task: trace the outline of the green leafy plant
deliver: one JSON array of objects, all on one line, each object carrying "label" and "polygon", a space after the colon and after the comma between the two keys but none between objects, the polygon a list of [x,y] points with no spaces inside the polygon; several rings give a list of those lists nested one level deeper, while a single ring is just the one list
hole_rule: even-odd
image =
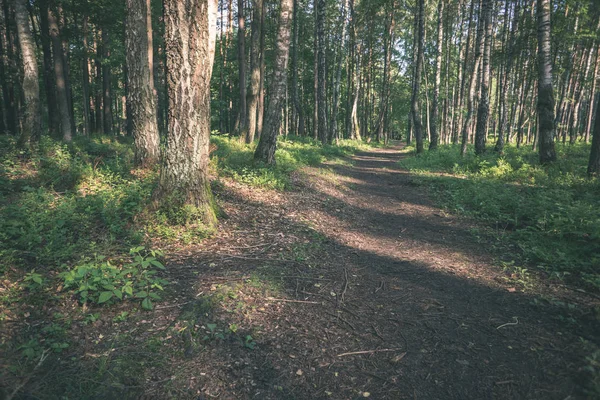
[{"label": "green leafy plant", "polygon": [[163,291],[167,281],[157,276],[158,270],[165,270],[164,265],[157,259],[163,254],[159,251],[151,250],[147,251],[142,246],[130,249],[131,262],[116,265],[100,256],[91,261],[74,267],[60,274],[64,281],[64,289],[73,289],[82,303],[102,304],[117,301],[121,301],[127,298],[141,300],[141,307],[150,311],[153,307],[153,300],[161,300],[157,292]]},{"label": "green leafy plant", "polygon": [[42,275],[38,273],[34,269],[25,275],[25,276],[23,280],[29,290],[33,292],[33,291],[37,291],[41,290],[44,285],[44,279]]}]

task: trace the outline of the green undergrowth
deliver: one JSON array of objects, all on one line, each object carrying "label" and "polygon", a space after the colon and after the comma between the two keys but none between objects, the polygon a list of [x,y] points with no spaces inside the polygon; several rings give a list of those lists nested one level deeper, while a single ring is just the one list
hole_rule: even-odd
[{"label": "green undergrowth", "polygon": [[255,162],[253,158],[255,144],[242,144],[237,137],[230,137],[219,135],[214,135],[211,140],[217,147],[212,156],[211,165],[220,175],[229,177],[237,181],[251,186],[282,190],[290,188],[290,175],[295,171],[305,166],[315,166],[327,160],[340,160],[345,157],[374,146],[360,141],[346,140],[341,140],[338,145],[323,145],[311,138],[290,136],[286,138],[279,138],[277,146],[276,163],[274,167]]},{"label": "green undergrowth", "polygon": [[[557,146],[558,160],[555,164],[545,167],[539,165],[537,153],[528,146],[519,148],[507,147],[503,155],[499,155],[490,149],[482,156],[477,156],[470,150],[464,158],[460,157],[460,149],[456,146],[443,146],[436,150],[402,160],[400,165],[414,173],[416,182],[428,186],[442,205],[451,211],[468,215],[484,222],[502,239],[518,247],[524,264],[537,266],[554,278],[570,278],[590,288],[600,289],[600,180],[587,178],[586,169],[590,146],[583,144]],[[407,147],[405,152],[414,152],[413,147]]]}]

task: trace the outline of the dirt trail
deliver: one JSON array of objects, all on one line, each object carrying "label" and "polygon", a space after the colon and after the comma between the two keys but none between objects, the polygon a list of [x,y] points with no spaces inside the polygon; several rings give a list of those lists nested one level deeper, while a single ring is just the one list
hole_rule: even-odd
[{"label": "dirt trail", "polygon": [[414,185],[409,174],[397,168],[399,146],[357,154],[349,163],[333,163],[323,168],[309,168],[296,178],[297,190],[281,193],[252,190],[230,183],[222,190],[221,200],[227,215],[219,235],[188,254],[181,254],[170,270],[181,282],[197,281],[189,293],[182,289],[181,300],[220,290],[221,282],[267,271],[281,286],[277,301],[242,284],[234,287],[237,302],[254,305],[242,315],[223,306],[206,317],[222,324],[233,322],[253,331],[257,345],[252,351],[224,343],[209,346],[194,354],[182,374],[206,374],[187,385],[206,398],[318,399],[349,399],[369,397],[375,399],[551,399],[584,398],[577,390],[582,358],[577,324],[569,326],[550,305],[534,305],[534,295],[510,284],[489,255],[489,243],[476,240],[470,224],[433,206],[423,189]]}]

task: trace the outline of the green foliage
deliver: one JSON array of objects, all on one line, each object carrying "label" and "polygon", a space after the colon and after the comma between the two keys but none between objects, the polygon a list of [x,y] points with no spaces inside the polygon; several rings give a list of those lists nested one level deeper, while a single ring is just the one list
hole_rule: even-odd
[{"label": "green foliage", "polygon": [[258,187],[283,190],[290,187],[290,174],[304,166],[315,166],[325,161],[350,155],[360,150],[366,149],[370,146],[359,141],[341,140],[338,146],[324,145],[307,137],[296,137],[290,136],[278,140],[278,146],[276,154],[276,165],[272,167],[254,161],[253,157],[255,144],[248,145],[239,142],[239,138],[230,138],[218,135],[213,135],[212,142],[217,145],[217,149],[213,154],[211,162],[212,167],[221,175],[228,176],[239,182]]},{"label": "green foliage", "polygon": [[136,217],[148,204],[155,177],[152,173],[141,179],[130,174],[133,153],[130,144],[100,137],[94,139],[78,138],[72,143],[66,144],[44,137],[38,148],[27,155],[17,149],[14,140],[9,137],[0,137],[0,192],[5,196],[0,196],[0,264],[22,266],[26,264],[34,264],[52,268],[75,259],[80,254],[121,252],[140,241],[141,233],[134,223]]},{"label": "green foliage", "polygon": [[415,173],[419,182],[430,186],[442,205],[453,211],[469,215],[485,222],[496,231],[499,237],[507,239],[522,251],[524,259],[545,270],[555,277],[563,277],[569,274],[583,278],[588,285],[600,287],[599,271],[600,259],[600,180],[586,178],[586,169],[589,146],[582,144],[567,146],[557,146],[558,162],[545,168],[538,164],[538,155],[528,147],[517,148],[508,147],[502,156],[490,151],[480,158],[469,152],[466,157],[460,158],[458,147],[442,147],[437,150],[403,160],[401,165]]},{"label": "green foliage", "polygon": [[153,306],[152,300],[160,300],[159,291],[163,291],[167,281],[157,276],[158,270],[165,270],[163,264],[156,258],[163,254],[155,250],[146,252],[143,247],[138,247],[131,250],[132,261],[118,265],[114,265],[109,261],[97,256],[94,260],[74,267],[60,274],[64,282],[64,289],[73,289],[82,303],[91,303],[100,304],[123,300],[127,298],[141,300],[142,309],[151,310]]}]

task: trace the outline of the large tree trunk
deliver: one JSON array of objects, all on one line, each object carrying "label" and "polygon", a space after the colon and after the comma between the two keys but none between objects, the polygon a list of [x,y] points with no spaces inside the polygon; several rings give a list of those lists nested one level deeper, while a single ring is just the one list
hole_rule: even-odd
[{"label": "large tree trunk", "polygon": [[27,145],[31,139],[39,140],[41,133],[40,102],[39,93],[38,69],[35,51],[35,43],[30,28],[26,3],[27,0],[16,0],[14,4],[18,38],[21,51],[21,59],[23,71],[23,79],[22,86],[25,100],[24,107],[22,130],[19,142],[22,145]]},{"label": "large tree trunk", "polygon": [[341,89],[341,80],[343,61],[345,57],[346,47],[345,43],[346,39],[346,14],[348,7],[348,0],[343,0],[341,6],[340,17],[341,33],[339,37],[339,58],[335,72],[335,78],[332,96],[333,96],[333,100],[331,116],[331,121],[328,141],[331,142],[334,138],[337,142],[340,137],[338,127],[338,117]]},{"label": "large tree trunk", "polygon": [[537,103],[538,119],[538,130],[540,162],[543,164],[552,162],[556,160],[556,155],[554,145],[555,128],[554,113],[554,98],[552,82],[552,77],[550,19],[550,0],[537,0],[538,42],[538,99]]},{"label": "large tree trunk", "polygon": [[57,19],[52,10],[48,8],[48,20],[50,35],[52,41],[54,68],[56,88],[56,96],[58,104],[62,140],[68,141],[72,141],[73,129],[71,122],[67,87],[66,85],[63,49],[59,31]]},{"label": "large tree trunk", "polygon": [[278,31],[276,43],[276,49],[272,82],[269,88],[269,102],[266,114],[264,130],[262,134],[254,155],[254,159],[273,165],[275,164],[275,154],[277,138],[281,122],[281,111],[284,101],[287,78],[287,70],[290,42],[290,35],[293,6],[293,0],[281,0]]},{"label": "large tree trunk", "polygon": [[420,118],[419,97],[421,78],[423,63],[424,39],[424,0],[418,0],[418,12],[414,14],[416,19],[415,24],[415,38],[416,54],[413,79],[413,87],[411,103],[411,108],[412,122],[416,144],[416,149],[417,153],[423,153],[423,141],[422,124]]},{"label": "large tree trunk", "polygon": [[251,29],[252,29],[251,44],[251,60],[250,83],[250,90],[247,97],[247,112],[243,135],[246,143],[253,143],[256,133],[256,124],[260,85],[260,50],[260,45],[261,31],[263,28],[261,24],[263,5],[263,0],[253,0],[253,13]]},{"label": "large tree trunk", "polygon": [[326,115],[326,84],[327,78],[326,74],[325,35],[324,31],[325,21],[325,0],[318,0],[317,3],[317,47],[318,73],[317,104],[318,103],[317,123],[318,135],[319,140],[324,144],[328,142]]},{"label": "large tree trunk", "polygon": [[97,133],[101,133],[104,132],[103,106],[102,77],[102,56],[101,35],[101,31],[97,30],[95,37],[94,44],[96,52],[94,63],[96,73],[95,75],[96,79],[95,88],[96,88],[95,99],[96,114],[95,118],[96,122],[95,127]]},{"label": "large tree trunk", "polygon": [[438,0],[438,8],[437,45],[435,63],[435,74],[432,104],[431,119],[431,134],[429,150],[435,149],[438,145],[439,140],[438,127],[438,108],[439,90],[441,79],[442,55],[443,29],[444,0]]},{"label": "large tree trunk", "polygon": [[168,125],[165,150],[161,165],[159,184],[155,194],[160,206],[168,209],[190,206],[198,211],[191,214],[198,218],[209,228],[216,224],[216,219],[208,175],[210,128],[210,85],[215,49],[217,9],[216,0],[166,0],[164,7],[165,31],[165,47],[167,67],[168,117]]},{"label": "large tree trunk", "polygon": [[492,41],[492,7],[491,0],[483,0],[482,5],[483,9],[482,14],[485,34],[481,76],[481,94],[478,108],[475,138],[475,152],[479,155],[484,153],[486,144],[487,134],[487,126],[489,113],[490,103],[489,87],[490,83],[490,64]]},{"label": "large tree trunk", "polygon": [[152,70],[152,46],[149,19],[151,11],[148,7],[148,0],[127,0],[126,42],[127,82],[127,93],[128,119],[131,124],[131,130],[135,143],[135,161],[137,165],[150,165],[159,160],[159,137],[157,121],[157,109]]}]

